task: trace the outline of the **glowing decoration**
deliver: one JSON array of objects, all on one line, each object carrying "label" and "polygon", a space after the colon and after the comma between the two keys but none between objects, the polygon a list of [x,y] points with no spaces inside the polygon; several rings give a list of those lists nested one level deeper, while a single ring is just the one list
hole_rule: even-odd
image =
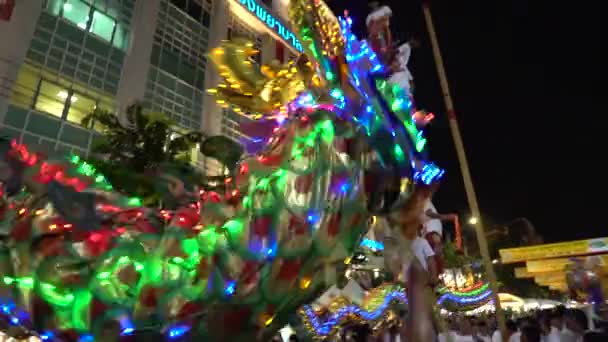
[{"label": "glowing decoration", "polygon": [[332,312],[328,317],[322,318],[315,313],[310,306],[304,306],[299,312],[300,317],[310,333],[319,338],[324,338],[333,334],[340,326],[349,322],[364,322],[369,323],[384,318],[392,304],[399,303],[405,304],[407,301],[404,289],[397,286],[390,285],[386,285],[374,289],[366,296],[362,305],[351,304],[342,297],[337,298],[328,306],[336,306],[333,303],[339,304],[330,311]]},{"label": "glowing decoration", "polygon": [[[388,80],[387,69],[368,46],[353,35],[351,18],[336,18],[321,0],[291,0],[289,11],[293,30],[306,54],[287,64],[257,67],[250,59],[257,53],[252,43],[241,40],[227,42],[209,53],[223,80],[211,92],[220,105],[257,121],[248,120],[259,148],[241,160],[225,183],[225,196],[202,190],[184,180],[175,165],[160,165],[155,185],[169,209],[142,208],[140,199],[118,194],[94,167],[77,157],[50,159],[19,144],[1,146],[0,173],[2,219],[0,223],[7,239],[1,278],[15,295],[15,307],[35,315],[30,319],[43,330],[77,331],[82,341],[103,336],[136,335],[140,330],[153,330],[169,338],[191,337],[195,340],[224,341],[250,341],[271,336],[304,301],[333,282],[337,266],[350,257],[366,232],[371,215],[388,213],[396,202],[408,203],[412,190],[439,180],[444,172],[425,158],[426,139],[412,118],[413,105],[408,93]],[[401,290],[386,288],[381,302],[335,311],[334,322],[349,314],[371,319],[380,318],[391,301],[405,299]],[[389,180],[408,186],[391,200],[377,200]],[[270,25],[273,17],[266,15],[265,22],[286,36],[285,26]],[[258,14],[257,2],[247,0],[246,5]],[[15,325],[25,320],[13,314]]]},{"label": "glowing decoration", "polygon": [[383,243],[373,240],[366,238],[364,238],[361,243],[361,246],[364,247],[374,250],[380,251],[384,250],[384,246]]},{"label": "glowing decoration", "polygon": [[[385,284],[371,290],[365,297],[361,306],[351,303],[343,297],[338,297],[326,306],[331,309],[329,315],[316,313],[308,304],[299,310],[299,315],[308,331],[315,337],[324,338],[333,334],[342,326],[351,323],[367,323],[372,325],[380,319],[384,319],[387,313],[394,304],[407,304],[407,298],[404,289],[396,285]],[[466,293],[454,293],[444,292],[436,304],[451,311],[467,311],[484,305],[489,302],[491,293],[488,289],[488,283],[477,285],[476,292]]]}]

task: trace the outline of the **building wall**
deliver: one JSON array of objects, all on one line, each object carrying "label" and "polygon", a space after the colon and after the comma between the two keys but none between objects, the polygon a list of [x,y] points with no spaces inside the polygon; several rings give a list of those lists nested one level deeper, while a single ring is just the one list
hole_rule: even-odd
[{"label": "building wall", "polygon": [[[97,107],[114,110],[125,57],[131,36],[130,29],[135,0],[82,1],[78,0],[40,0],[36,1],[21,1],[16,4],[15,13],[8,26],[34,29],[13,32],[13,39],[20,42],[17,49],[2,49],[3,51],[12,50],[13,57],[9,60],[17,74],[15,78],[3,72],[3,78],[11,90],[2,94],[2,135],[16,138],[28,144],[38,144],[49,150],[71,151],[86,155],[97,136],[93,130],[83,128],[80,124],[81,118]],[[5,27],[0,27],[0,36],[6,36]],[[25,50],[24,56],[20,58],[21,50]]]},{"label": "building wall", "polygon": [[[120,113],[129,105],[141,100],[149,110],[163,112],[176,121],[178,130],[201,130],[208,135],[224,134],[236,140],[240,138],[239,122],[242,117],[215,104],[214,99],[203,90],[219,83],[218,75],[207,62],[206,55],[210,47],[219,45],[222,40],[238,35],[247,37],[254,41],[261,52],[258,62],[268,63],[276,58],[285,61],[291,53],[285,42],[279,42],[277,32],[271,31],[253,14],[246,12],[248,1],[238,0],[18,0],[10,21],[0,21],[0,32],[4,48],[0,49],[0,135],[16,139],[29,144],[39,144],[50,150],[68,151],[87,155],[99,136],[94,127],[82,128],[81,119],[95,108],[101,108]],[[270,0],[254,0],[270,14],[277,5]],[[201,156],[194,152],[195,160],[202,167],[205,162]],[[217,170],[220,166],[215,165],[207,171]]]}]

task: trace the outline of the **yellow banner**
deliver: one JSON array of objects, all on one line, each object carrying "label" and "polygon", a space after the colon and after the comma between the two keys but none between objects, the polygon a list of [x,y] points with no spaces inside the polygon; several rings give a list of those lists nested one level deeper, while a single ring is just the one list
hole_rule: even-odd
[{"label": "yellow banner", "polygon": [[552,284],[548,287],[552,290],[563,292],[565,292],[569,289],[568,288],[566,284]]},{"label": "yellow banner", "polygon": [[557,283],[565,283],[566,281],[566,274],[563,272],[554,272],[550,273],[545,273],[534,276],[534,281],[542,285],[547,285]]},{"label": "yellow banner", "polygon": [[528,271],[526,267],[518,267],[514,269],[514,271],[515,277],[519,279],[529,278],[533,278],[534,276],[535,275],[529,272]]},{"label": "yellow banner", "polygon": [[532,246],[526,247],[503,249],[499,250],[502,264],[507,264],[533,260],[591,254],[594,253],[608,253],[608,238],[593,239],[565,242]]},{"label": "yellow banner", "polygon": [[[573,263],[573,258],[559,258],[555,259],[534,260],[526,262],[526,272],[534,274],[538,273],[555,272],[560,272],[565,270],[567,266]],[[582,258],[585,263],[592,262],[596,265],[604,268],[608,267],[608,255],[601,255],[599,256],[591,256]]]}]

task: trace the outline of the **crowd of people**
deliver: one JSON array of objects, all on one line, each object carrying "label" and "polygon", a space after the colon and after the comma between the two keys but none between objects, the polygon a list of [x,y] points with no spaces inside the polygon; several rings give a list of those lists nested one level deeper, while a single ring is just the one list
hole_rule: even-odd
[{"label": "crowd of people", "polygon": [[[567,309],[563,306],[552,309],[533,311],[521,317],[508,319],[506,324],[507,332],[503,341],[496,319],[493,315],[472,316],[453,315],[444,319],[445,327],[431,342],[586,342],[608,342],[608,326],[604,320],[590,320],[586,313],[579,309]],[[375,331],[367,324],[349,326],[345,328],[336,336],[326,339],[326,341],[339,342],[428,342],[426,341],[408,341],[408,337],[405,313],[401,313],[400,324],[386,326],[380,330]],[[294,334],[288,341],[300,341]]]},{"label": "crowd of people", "polygon": [[[579,309],[566,309],[562,306],[557,308],[530,312],[528,315],[507,321],[507,329],[504,341],[515,342],[583,342],[608,341],[608,332],[602,320],[590,320],[586,313]],[[456,317],[448,319],[447,329],[438,335],[438,341],[469,342],[498,342],[503,341],[500,331],[494,317],[481,317]]]}]

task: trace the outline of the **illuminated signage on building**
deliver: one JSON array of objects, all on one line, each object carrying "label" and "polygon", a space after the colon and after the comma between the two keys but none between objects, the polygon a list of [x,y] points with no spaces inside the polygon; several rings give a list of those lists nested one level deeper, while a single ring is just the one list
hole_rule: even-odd
[{"label": "illuminated signage on building", "polygon": [[293,32],[290,31],[289,28],[282,24],[280,20],[267,11],[265,7],[259,4],[258,4],[256,0],[239,0],[240,4],[253,14],[269,28],[274,31],[288,43],[298,51],[303,53],[303,49],[301,44]]}]

